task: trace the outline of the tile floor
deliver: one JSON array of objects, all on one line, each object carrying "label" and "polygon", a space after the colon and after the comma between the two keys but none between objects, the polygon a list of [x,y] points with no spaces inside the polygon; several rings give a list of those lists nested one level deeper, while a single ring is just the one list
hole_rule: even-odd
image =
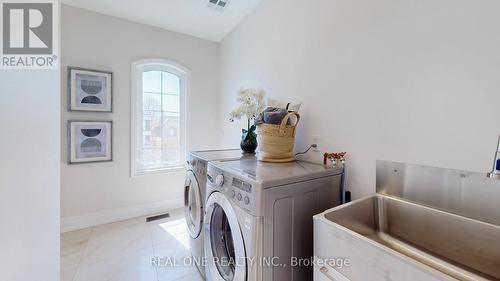
[{"label": "tile floor", "polygon": [[[144,217],[89,228],[61,234],[61,281],[179,281],[203,281],[195,266],[186,266],[182,265],[175,267],[167,265],[165,257],[171,257],[178,261],[190,256],[189,249],[189,237],[182,208],[169,212],[172,217],[147,223]],[[164,266],[156,267],[152,266],[152,257],[160,257]]]}]

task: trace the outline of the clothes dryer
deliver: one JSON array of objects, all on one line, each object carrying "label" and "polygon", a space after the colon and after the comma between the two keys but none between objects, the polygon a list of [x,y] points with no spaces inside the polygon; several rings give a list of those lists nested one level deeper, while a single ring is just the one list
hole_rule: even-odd
[{"label": "clothes dryer", "polygon": [[207,281],[294,281],[313,280],[313,266],[292,266],[301,259],[305,263],[310,262],[313,254],[313,215],[340,204],[341,200],[341,182],[343,171],[342,167],[328,168],[320,165],[297,161],[289,163],[266,163],[251,159],[243,159],[235,161],[212,161],[208,166],[205,217],[203,225],[205,253],[208,260],[206,271]]}]

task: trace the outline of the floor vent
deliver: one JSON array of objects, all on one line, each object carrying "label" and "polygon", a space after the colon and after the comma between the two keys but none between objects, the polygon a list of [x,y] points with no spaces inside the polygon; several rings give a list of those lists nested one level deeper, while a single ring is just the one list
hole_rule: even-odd
[{"label": "floor vent", "polygon": [[146,218],[146,222],[152,222],[150,221],[160,220],[165,218],[169,218],[170,216],[170,214],[168,213],[164,213],[166,214],[162,214]]}]

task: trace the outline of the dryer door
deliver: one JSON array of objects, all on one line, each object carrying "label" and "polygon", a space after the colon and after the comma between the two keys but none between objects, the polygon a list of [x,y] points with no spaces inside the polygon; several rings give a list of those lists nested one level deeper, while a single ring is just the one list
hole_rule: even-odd
[{"label": "dryer door", "polygon": [[185,193],[184,198],[185,204],[185,214],[186,220],[190,235],[193,239],[198,237],[201,233],[203,213],[202,206],[202,201],[200,189],[195,175],[192,170],[188,170],[185,182]]},{"label": "dryer door", "polygon": [[213,192],[207,201],[206,210],[204,235],[205,253],[208,261],[207,270],[208,280],[219,281],[245,281],[247,270],[245,247],[243,238],[236,213],[227,198],[220,192]]}]

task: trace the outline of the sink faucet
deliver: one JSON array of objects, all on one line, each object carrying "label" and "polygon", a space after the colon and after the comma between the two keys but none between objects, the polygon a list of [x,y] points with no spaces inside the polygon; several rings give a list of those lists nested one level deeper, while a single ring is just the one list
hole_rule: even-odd
[{"label": "sink faucet", "polygon": [[500,179],[500,137],[499,139],[497,149],[495,156],[495,159],[493,164],[493,168],[492,170],[488,175],[489,178]]}]

